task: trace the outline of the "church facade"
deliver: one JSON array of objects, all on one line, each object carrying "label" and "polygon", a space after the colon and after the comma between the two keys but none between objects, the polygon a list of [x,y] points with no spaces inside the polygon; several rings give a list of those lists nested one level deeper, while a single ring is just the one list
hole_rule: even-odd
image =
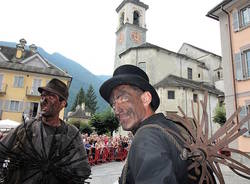
[{"label": "church facade", "polygon": [[221,57],[215,54],[189,44],[184,43],[177,53],[156,45],[146,42],[146,26],[145,17],[147,8],[149,6],[138,0],[124,0],[118,7],[116,10],[119,18],[119,23],[116,35],[115,68],[122,65],[127,64],[135,65],[143,69],[148,74],[151,84],[153,84],[159,94],[161,102],[157,112],[162,112],[166,115],[169,113],[179,113],[177,106],[180,106],[187,115],[192,118],[191,101],[195,101],[195,110],[197,110],[197,102],[203,99],[204,91],[208,91],[208,103],[207,108],[210,126],[214,133],[218,126],[212,122],[215,107],[218,103],[218,96],[224,96],[223,76],[221,64]]}]

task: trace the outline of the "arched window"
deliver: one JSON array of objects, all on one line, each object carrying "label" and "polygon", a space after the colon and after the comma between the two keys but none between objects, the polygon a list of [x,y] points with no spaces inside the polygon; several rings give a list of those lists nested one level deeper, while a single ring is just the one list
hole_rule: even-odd
[{"label": "arched window", "polygon": [[139,13],[136,11],[134,11],[133,16],[133,23],[134,25],[138,25],[139,27]]},{"label": "arched window", "polygon": [[123,12],[120,17],[120,25],[121,27],[124,23],[124,12]]},{"label": "arched window", "polygon": [[217,73],[218,80],[219,79],[221,79],[221,75],[219,70]]}]

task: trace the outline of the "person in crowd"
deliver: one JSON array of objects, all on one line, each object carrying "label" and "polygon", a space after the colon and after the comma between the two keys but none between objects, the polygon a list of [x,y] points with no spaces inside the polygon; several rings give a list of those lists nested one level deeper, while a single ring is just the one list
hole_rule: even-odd
[{"label": "person in crowd", "polygon": [[0,157],[2,162],[7,161],[6,167],[1,174],[2,178],[1,179],[4,183],[13,184],[65,184],[84,183],[91,173],[90,167],[88,163],[86,153],[81,135],[76,127],[66,123],[59,118],[59,114],[62,109],[67,106],[68,92],[68,87],[61,81],[54,78],[44,87],[39,87],[38,90],[41,95],[41,102],[40,100],[41,110],[40,117],[26,121],[13,130],[0,141]]},{"label": "person in crowd", "polygon": [[99,90],[101,95],[111,106],[123,129],[127,131],[132,131],[134,135],[133,141],[131,145],[126,163],[119,181],[120,184],[135,184],[139,183],[148,184],[178,184],[195,183],[193,180],[189,182],[187,169],[188,163],[181,159],[179,151],[173,143],[167,139],[162,131],[153,127],[144,128],[145,125],[158,125],[164,128],[166,127],[174,131],[178,132],[177,128],[172,121],[168,119],[161,113],[155,113],[160,103],[159,97],[153,86],[149,83],[149,79],[146,73],[138,67],[131,65],[122,65],[115,70],[112,77],[103,83]]}]

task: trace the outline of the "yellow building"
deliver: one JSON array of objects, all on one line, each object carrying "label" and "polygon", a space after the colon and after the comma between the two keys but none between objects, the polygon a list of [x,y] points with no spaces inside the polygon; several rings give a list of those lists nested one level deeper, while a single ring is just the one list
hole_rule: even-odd
[{"label": "yellow building", "polygon": [[[71,76],[61,69],[50,63],[37,52],[37,47],[32,44],[27,48],[25,39],[21,39],[19,44],[16,45],[16,48],[8,47],[4,46],[0,46],[0,119],[10,119],[18,122],[22,122],[22,114],[29,117],[35,117],[40,109],[39,100],[40,102],[40,94],[37,89],[40,86],[44,86],[53,78],[57,78],[62,81],[66,83],[69,88],[72,78]],[[63,118],[64,110],[60,111],[60,117]]]},{"label": "yellow building", "polygon": [[[225,0],[208,12],[207,16],[216,20],[219,21],[220,25],[221,43],[222,51],[223,71],[224,75],[225,97],[225,102],[226,106],[227,116],[228,118],[239,106],[243,107],[237,120],[238,122],[250,112],[250,0]],[[245,134],[238,139],[236,146],[239,149],[245,152],[250,153],[250,121],[242,125],[248,129],[248,130]]]}]

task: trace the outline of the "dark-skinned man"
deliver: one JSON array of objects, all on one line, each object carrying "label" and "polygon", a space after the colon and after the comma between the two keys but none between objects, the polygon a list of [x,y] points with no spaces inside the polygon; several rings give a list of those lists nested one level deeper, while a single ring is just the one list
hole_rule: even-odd
[{"label": "dark-skinned man", "polygon": [[40,104],[41,108],[40,117],[26,121],[12,131],[1,140],[0,149],[0,156],[1,160],[5,158],[2,171],[2,178],[5,183],[12,184],[66,184],[83,183],[89,176],[91,171],[87,161],[86,153],[81,136],[76,127],[65,123],[64,121],[59,118],[59,114],[62,109],[67,106],[68,92],[67,86],[61,81],[57,79],[53,79],[44,87],[39,87],[38,90],[41,94],[41,99]]},{"label": "dark-skinned man", "polygon": [[[137,67],[132,65],[122,65],[115,70],[112,78],[104,82],[100,88],[100,94],[113,108],[115,115],[118,119],[123,129],[127,131],[132,131],[135,136],[131,145],[126,164],[125,165],[119,181],[120,184],[179,184],[196,183],[193,181],[189,181],[187,170],[188,163],[180,158],[180,153],[174,144],[168,139],[166,137],[162,131],[153,127],[155,125],[159,125],[160,127],[172,129],[174,131],[178,132],[178,130],[172,121],[168,119],[161,113],[154,113],[158,107],[160,102],[158,94],[150,83],[147,75],[144,71]],[[154,125],[151,127],[144,128],[146,125]]]}]

